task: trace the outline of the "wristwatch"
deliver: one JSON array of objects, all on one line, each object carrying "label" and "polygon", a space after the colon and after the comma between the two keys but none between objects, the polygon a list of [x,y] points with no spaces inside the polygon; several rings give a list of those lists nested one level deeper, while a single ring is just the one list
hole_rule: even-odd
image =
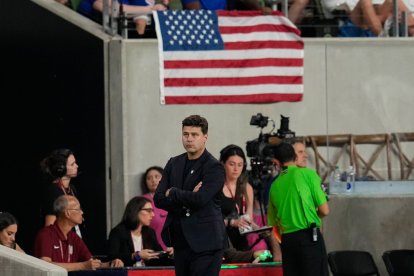
[{"label": "wristwatch", "polygon": [[134,260],[137,262],[141,261],[142,259],[139,254],[140,252],[141,251],[136,251],[134,254]]}]

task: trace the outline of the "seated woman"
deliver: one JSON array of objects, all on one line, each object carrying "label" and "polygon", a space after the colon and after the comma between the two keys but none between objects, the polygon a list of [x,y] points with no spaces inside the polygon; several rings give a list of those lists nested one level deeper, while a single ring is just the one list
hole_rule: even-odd
[{"label": "seated woman", "polygon": [[18,224],[16,219],[12,214],[5,212],[0,212],[0,245],[6,246],[16,250],[20,252],[25,253],[15,241],[15,237],[18,229]]},{"label": "seated woman", "polygon": [[[143,196],[147,198],[153,203],[154,192],[157,188],[162,176],[163,168],[156,166],[150,166],[145,172],[141,180],[141,189]],[[151,222],[150,225],[156,232],[157,239],[164,251],[167,247],[162,240],[161,234],[168,212],[162,209],[157,208],[153,204],[154,212],[154,217]]]},{"label": "seated woman", "polygon": [[110,258],[118,258],[123,261],[125,266],[140,266],[144,264],[146,266],[169,265],[173,265],[173,260],[170,258],[173,253],[173,248],[166,248],[167,254],[163,254],[161,245],[158,243],[155,232],[149,226],[154,216],[154,210],[150,200],[141,196],[135,196],[127,204],[121,222],[109,232],[109,246],[108,253]]}]

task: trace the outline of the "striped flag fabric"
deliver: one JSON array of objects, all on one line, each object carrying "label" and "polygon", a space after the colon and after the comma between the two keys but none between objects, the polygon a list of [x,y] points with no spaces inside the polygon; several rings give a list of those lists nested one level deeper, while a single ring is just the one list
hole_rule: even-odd
[{"label": "striped flag fabric", "polygon": [[159,50],[160,72],[160,98],[161,104],[202,104],[225,103],[267,103],[285,101],[290,102],[301,101],[303,96],[303,78],[304,44],[299,31],[282,13],[276,11],[269,15],[264,15],[258,11],[223,11],[197,10],[169,10],[153,12],[156,27]]}]

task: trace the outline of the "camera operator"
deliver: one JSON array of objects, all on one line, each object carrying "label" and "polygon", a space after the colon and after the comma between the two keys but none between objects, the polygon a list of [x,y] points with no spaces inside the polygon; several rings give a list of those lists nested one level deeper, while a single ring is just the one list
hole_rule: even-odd
[{"label": "camera operator", "polygon": [[323,276],[328,275],[328,268],[325,245],[323,237],[320,231],[321,219],[329,214],[329,208],[326,196],[320,185],[320,178],[314,170],[298,167],[296,163],[296,155],[293,146],[285,141],[273,148],[273,155],[281,167],[280,173],[271,186],[269,197],[268,212],[268,224],[277,227],[282,241],[281,245],[283,260],[283,275],[286,276],[296,275],[300,276],[311,275],[319,275]]}]

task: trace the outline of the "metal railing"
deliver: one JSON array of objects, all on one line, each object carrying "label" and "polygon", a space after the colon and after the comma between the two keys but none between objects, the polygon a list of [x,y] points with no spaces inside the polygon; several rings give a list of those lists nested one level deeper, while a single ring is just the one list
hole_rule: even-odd
[{"label": "metal railing", "polygon": [[[123,12],[118,0],[112,0],[112,5],[110,4],[111,0],[103,0],[104,5],[102,15],[103,28],[106,33],[113,35],[120,35],[124,38],[128,38],[128,33],[126,21],[132,14],[128,14]],[[408,28],[408,17],[413,15],[409,12],[401,12],[401,20],[398,19],[399,13],[398,0],[392,0],[393,4],[392,22],[391,29],[387,35],[393,37],[406,37],[409,35]],[[335,32],[330,33],[330,29],[338,29],[341,22],[341,18],[336,18],[339,20],[320,20],[316,17],[323,17],[323,15],[316,13],[322,13],[319,11],[312,15],[315,16],[314,20],[309,20],[312,22],[305,24],[298,24],[298,29],[312,28],[316,29],[319,28],[327,30],[326,32],[322,31],[319,32],[315,31],[316,37],[321,36],[336,36]],[[263,4],[272,7],[273,10],[280,10],[287,15],[289,14],[289,0],[264,0]],[[320,5],[320,0],[315,0],[313,1]]]}]

